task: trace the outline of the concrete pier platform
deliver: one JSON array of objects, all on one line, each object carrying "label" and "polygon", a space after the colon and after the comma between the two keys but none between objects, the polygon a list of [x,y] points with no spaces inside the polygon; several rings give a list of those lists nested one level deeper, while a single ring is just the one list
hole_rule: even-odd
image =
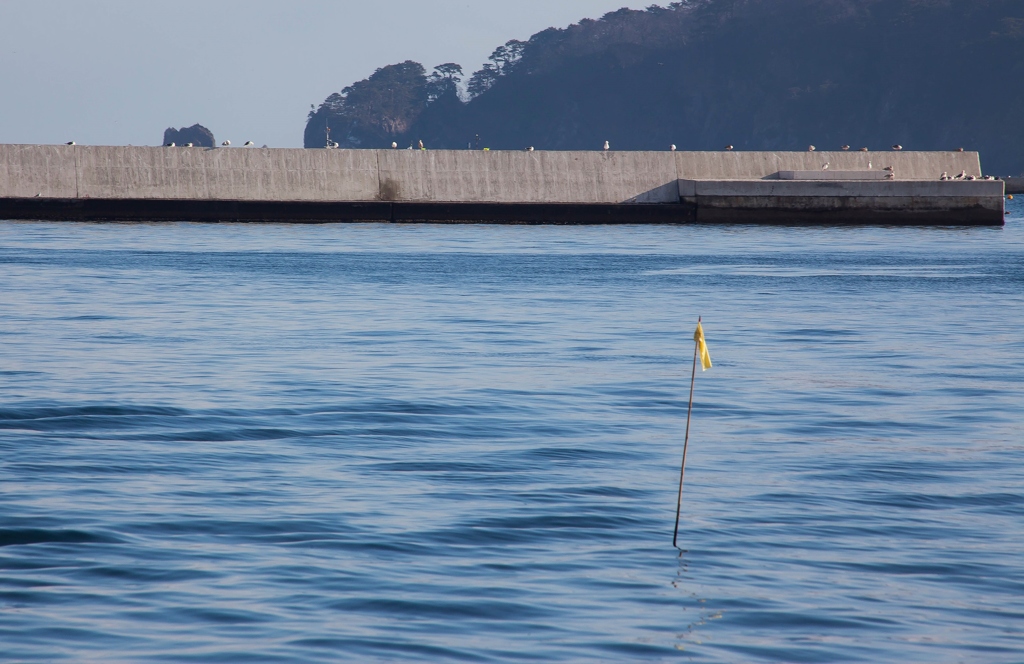
[{"label": "concrete pier platform", "polygon": [[1005,194],[1024,194],[1024,176],[1020,177],[1011,177],[1005,178]]},{"label": "concrete pier platform", "polygon": [[274,222],[458,222],[591,224],[656,223],[911,224],[998,225],[1003,223],[1003,181],[938,181],[943,172],[981,177],[980,157],[973,152],[580,152],[337,150],[0,145],[0,218],[96,221],[160,220]]}]

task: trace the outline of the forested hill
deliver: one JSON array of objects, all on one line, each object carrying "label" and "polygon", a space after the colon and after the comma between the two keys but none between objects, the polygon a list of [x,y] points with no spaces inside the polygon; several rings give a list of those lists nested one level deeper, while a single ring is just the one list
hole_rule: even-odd
[{"label": "forested hill", "polygon": [[422,139],[428,148],[489,147],[493,149],[600,149],[606,139],[614,149],[648,149],[715,150],[729,144],[741,150],[835,149],[842,145],[886,149],[897,142],[909,149],[981,149],[986,171],[1000,176],[1024,170],[1024,0],[693,0],[640,11],[625,9],[498,47],[488,63],[465,81],[461,66],[450,62],[429,73],[414,61],[388,66],[332,96],[310,114],[305,133],[306,147],[324,147],[328,123],[332,139],[344,147],[405,147]]}]

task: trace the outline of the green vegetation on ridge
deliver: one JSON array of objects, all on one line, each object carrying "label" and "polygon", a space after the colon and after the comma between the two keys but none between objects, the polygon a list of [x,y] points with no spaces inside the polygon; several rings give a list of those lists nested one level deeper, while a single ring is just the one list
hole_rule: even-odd
[{"label": "green vegetation on ridge", "polygon": [[742,150],[837,149],[840,145],[886,149],[897,142],[909,149],[981,149],[987,171],[1002,175],[1024,170],[1024,87],[1024,3],[1019,0],[693,0],[639,10],[624,9],[561,29],[546,29],[524,42],[512,40],[495,51],[486,65],[470,77],[460,98],[463,69],[449,62],[430,73],[413,61],[388,66],[335,94],[310,113],[305,132],[306,147],[324,147],[327,127],[342,147],[406,147],[420,140],[432,148],[467,148],[480,134],[484,145],[497,149],[599,149],[607,139],[614,149],[719,149],[728,144]]}]

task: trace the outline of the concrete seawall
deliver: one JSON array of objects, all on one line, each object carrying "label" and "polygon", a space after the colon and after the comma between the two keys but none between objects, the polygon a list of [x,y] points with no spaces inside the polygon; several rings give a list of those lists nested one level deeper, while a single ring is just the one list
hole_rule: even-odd
[{"label": "concrete seawall", "polygon": [[342,221],[474,221],[544,223],[677,223],[694,222],[1003,224],[1003,182],[982,180],[939,182],[942,172],[981,177],[980,155],[972,152],[572,152],[244,149],[0,145],[0,218],[109,220]]}]

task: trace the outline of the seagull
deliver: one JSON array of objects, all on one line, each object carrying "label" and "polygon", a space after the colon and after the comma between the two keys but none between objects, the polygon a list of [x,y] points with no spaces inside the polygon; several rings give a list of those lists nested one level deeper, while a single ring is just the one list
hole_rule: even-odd
[{"label": "seagull", "polygon": [[248,141],[243,145],[247,147],[254,146],[254,143],[250,140],[251,141]]},{"label": "seagull", "polygon": [[77,145],[75,141],[70,141],[66,143],[66,145],[71,146]]},{"label": "seagull", "polygon": [[732,145],[727,145],[725,148],[726,151],[732,151],[734,150],[734,146]]},{"label": "seagull", "polygon": [[418,141],[418,146],[420,150],[425,150],[424,142],[421,140]]},{"label": "seagull", "polygon": [[809,145],[808,147],[808,151],[811,152],[815,151],[816,149],[817,148],[813,145]]},{"label": "seagull", "polygon": [[174,147],[177,145],[173,142],[171,142],[167,144],[166,143],[165,147]]},{"label": "seagull", "polygon": [[964,152],[964,148],[962,147],[961,147],[956,151],[960,152]]},{"label": "seagull", "polygon": [[185,147],[193,147],[193,143],[190,142],[185,144]]},{"label": "seagull", "polygon": [[525,151],[530,152],[534,152],[535,148],[532,146],[525,149],[527,150]]},{"label": "seagull", "polygon": [[333,148],[336,149],[340,148],[340,143],[335,141],[334,143],[333,141]]},{"label": "seagull", "polygon": [[610,150],[610,145],[609,141],[606,140],[604,143],[603,150],[606,151]]},{"label": "seagull", "polygon": [[891,166],[884,167],[883,170],[888,171],[893,171],[894,169],[894,167],[890,165]]},{"label": "seagull", "polygon": [[866,147],[864,147],[859,150],[862,152],[867,152],[870,150]]},{"label": "seagull", "polygon": [[950,179],[947,172],[943,171],[940,177],[940,181],[946,181]]},{"label": "seagull", "polygon": [[674,144],[673,143],[670,147],[670,151],[674,151],[673,152],[677,150],[677,146]]},{"label": "seagull", "polygon": [[841,150],[845,151],[849,151],[851,149],[850,146],[851,145],[843,145],[841,148]]},{"label": "seagull", "polygon": [[896,151],[900,151],[903,149],[902,145],[896,144],[892,146],[892,150]]},{"label": "seagull", "polygon": [[873,167],[873,166],[872,162],[869,161],[868,165],[868,169],[872,169]]},{"label": "seagull", "polygon": [[397,142],[393,142],[391,146],[393,150],[394,149],[398,149],[398,144]]},{"label": "seagull", "polygon": [[231,145],[231,141],[229,140],[224,140],[221,145],[225,147],[227,147]]},{"label": "seagull", "polygon": [[994,180],[997,179],[993,176],[986,176],[982,179],[987,180]]},{"label": "seagull", "polygon": [[962,170],[960,174],[957,175],[952,178],[954,180],[962,180],[966,178],[966,171]]},{"label": "seagull", "polygon": [[978,179],[977,177],[973,175],[969,175],[967,178],[967,180],[973,181]]},{"label": "seagull", "polygon": [[822,166],[822,170],[824,171],[829,169],[830,163],[831,162],[827,162]]}]

